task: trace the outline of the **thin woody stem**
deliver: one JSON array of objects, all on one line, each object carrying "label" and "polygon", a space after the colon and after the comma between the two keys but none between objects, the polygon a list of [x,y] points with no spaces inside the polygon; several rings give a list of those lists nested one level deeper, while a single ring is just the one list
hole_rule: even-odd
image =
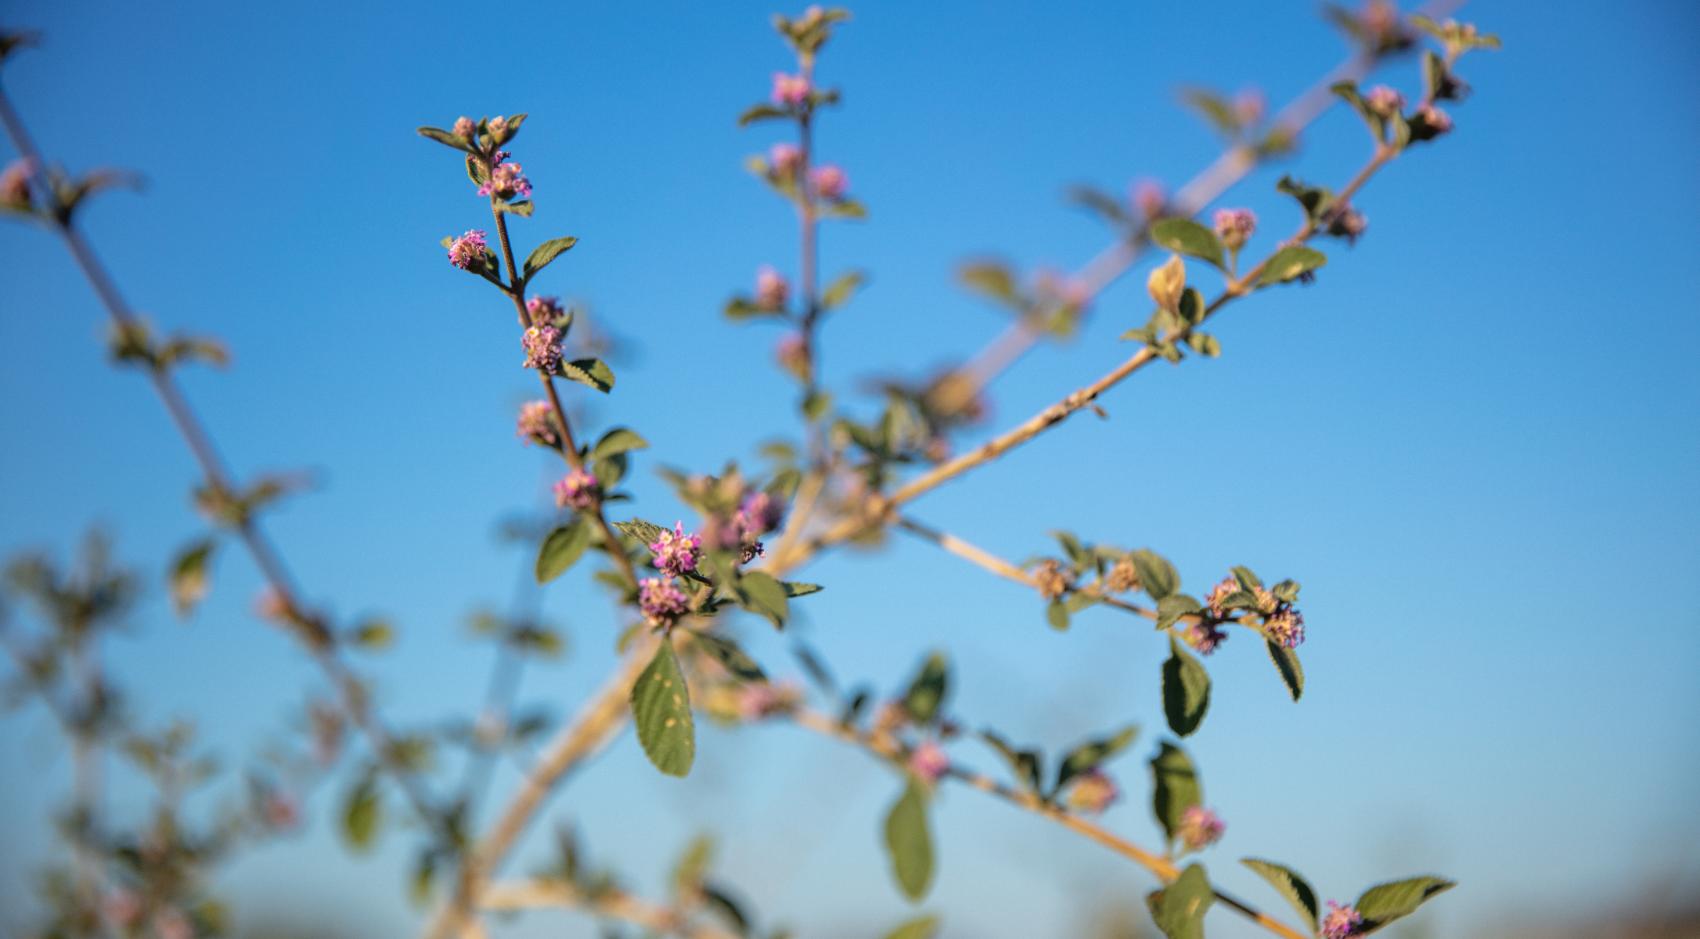
[{"label": "thin woody stem", "polygon": [[[251,515],[243,514],[234,529],[292,622],[308,625],[295,632],[331,682],[344,713],[365,736],[376,759],[390,772],[419,816],[434,826],[442,824],[422,780],[398,759],[393,736],[367,705],[364,685],[337,653],[322,625],[312,619],[281,556]],[[236,490],[206,428],[187,401],[168,368],[154,364],[145,372],[195,459],[209,488],[226,495]],[[139,322],[83,234],[66,219],[55,219],[53,225],[113,321],[121,328],[135,328]],[[0,121],[21,156],[30,162],[38,176],[45,172],[45,164],[7,95],[0,89]]]},{"label": "thin woody stem", "polygon": [[[990,795],[1016,807],[1049,820],[1140,865],[1166,884],[1179,878],[1181,871],[1169,858],[1144,848],[1088,820],[1034,794],[953,764],[945,773],[944,777]],[[868,733],[820,712],[799,708],[784,717],[799,727],[856,746],[884,762],[902,764],[905,754],[899,742],[888,735]],[[1267,930],[1286,939],[1311,939],[1302,933],[1248,904],[1218,890],[1215,894],[1217,900]]]},{"label": "thin woody stem", "polygon": [[483,893],[480,904],[483,909],[491,911],[515,911],[542,908],[573,908],[597,917],[622,921],[657,933],[677,936],[683,939],[738,939],[736,934],[712,925],[689,922],[682,910],[644,900],[618,888],[601,889],[591,894],[563,881],[538,879],[492,884]]}]

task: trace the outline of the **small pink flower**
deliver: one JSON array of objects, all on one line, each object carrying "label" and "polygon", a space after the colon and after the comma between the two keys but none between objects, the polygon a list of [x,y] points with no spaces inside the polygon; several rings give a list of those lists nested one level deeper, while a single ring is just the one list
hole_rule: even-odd
[{"label": "small pink flower", "polygon": [[1219,628],[1217,624],[1201,621],[1190,626],[1183,632],[1182,637],[1187,644],[1205,656],[1213,654],[1222,642],[1226,640],[1227,634]]},{"label": "small pink flower", "polygon": [[476,125],[469,117],[461,116],[454,122],[453,129],[454,134],[470,142],[473,138],[476,131]]},{"label": "small pink flower", "polygon": [[809,78],[803,74],[793,75],[782,73],[774,73],[771,98],[774,104],[793,108],[801,106],[810,97],[812,86]]},{"label": "small pink flower", "polygon": [[848,179],[846,174],[841,168],[830,164],[813,168],[810,173],[810,183],[816,196],[833,202],[842,199],[848,187]]},{"label": "small pink flower", "polygon": [[529,369],[537,369],[552,375],[557,369],[562,357],[561,343],[563,336],[561,330],[552,325],[532,325],[526,329],[522,337],[522,344],[525,354],[523,366]]},{"label": "small pink flower", "polygon": [[539,325],[548,324],[552,325],[565,314],[558,297],[535,296],[527,300],[526,309],[532,323]]},{"label": "small pink flower", "polygon": [[557,506],[582,511],[592,509],[600,495],[599,482],[593,474],[583,469],[575,469],[554,484],[553,491]]},{"label": "small pink flower", "polygon": [[0,175],[0,204],[23,208],[29,207],[33,203],[29,184],[30,178],[34,171],[34,163],[28,158],[17,158]]},{"label": "small pink flower", "polygon": [[485,231],[480,230],[470,230],[453,240],[448,249],[448,257],[452,265],[463,270],[470,270],[474,265],[484,263],[487,251]]},{"label": "small pink flower", "polygon": [[1225,831],[1225,824],[1215,812],[1209,809],[1194,805],[1184,811],[1176,833],[1178,837],[1187,850],[1194,851],[1200,850],[1218,841]]},{"label": "small pink flower", "polygon": [[736,705],[739,717],[748,722],[792,711],[800,704],[802,697],[801,690],[791,683],[774,684],[760,681],[746,684],[740,688]]},{"label": "small pink flower", "polygon": [[1132,203],[1142,217],[1148,221],[1156,219],[1163,215],[1167,199],[1164,189],[1156,180],[1142,179],[1135,182],[1132,191]]},{"label": "small pink flower", "polygon": [[810,360],[808,343],[800,333],[792,333],[783,337],[776,346],[775,357],[780,366],[800,381],[805,380],[810,368]]},{"label": "small pink flower", "polygon": [[1226,598],[1239,591],[1239,581],[1231,575],[1226,577],[1212,588],[1206,597],[1206,604],[1211,614],[1216,617],[1224,616],[1228,608],[1222,605]]},{"label": "small pink flower", "polygon": [[647,578],[641,582],[639,592],[639,606],[647,622],[654,627],[669,626],[688,611],[688,596],[669,581],[658,578]]},{"label": "small pink flower", "polygon": [[1449,114],[1443,110],[1431,104],[1425,104],[1418,110],[1418,115],[1422,122],[1429,130],[1433,136],[1438,136],[1449,132],[1453,126],[1452,120]]},{"label": "small pink flower", "polygon": [[507,128],[507,120],[501,114],[487,120],[487,127],[491,134],[499,139],[505,132]]},{"label": "small pink flower", "polygon": [[1387,85],[1378,85],[1370,89],[1363,99],[1371,112],[1383,117],[1390,117],[1400,112],[1404,106],[1404,99],[1401,93]]},{"label": "small pink flower", "polygon": [[1343,906],[1330,899],[1327,903],[1330,911],[1322,918],[1319,934],[1323,939],[1347,939],[1354,934],[1363,921],[1363,917],[1355,907],[1349,905]]},{"label": "small pink flower", "polygon": [[1066,799],[1070,807],[1077,811],[1090,814],[1099,814],[1105,811],[1120,798],[1120,791],[1112,778],[1099,769],[1094,769],[1076,777],[1071,783]]},{"label": "small pink flower", "polygon": [[266,798],[263,805],[263,813],[267,826],[275,831],[286,831],[295,828],[299,821],[299,807],[292,797],[279,793],[271,793]]},{"label": "small pink flower", "polygon": [[1249,239],[1256,229],[1256,216],[1249,209],[1219,209],[1214,216],[1214,229],[1225,245],[1231,251],[1238,251]]},{"label": "small pink flower", "polygon": [[504,162],[508,154],[504,151],[498,151],[489,177],[477,190],[478,195],[487,197],[494,196],[500,199],[511,199],[515,197],[529,197],[532,191],[531,182],[523,175],[521,164]]},{"label": "small pink flower", "polygon": [[788,298],[789,286],[787,280],[773,268],[769,266],[763,266],[757,271],[756,286],[756,301],[758,306],[765,310],[780,310],[784,308]]},{"label": "small pink flower", "polygon": [[934,785],[950,768],[950,760],[944,750],[936,743],[930,740],[922,743],[912,750],[907,761],[908,768],[913,775],[928,785]]},{"label": "small pink flower", "polygon": [[681,576],[696,569],[700,554],[701,537],[696,534],[685,535],[682,522],[678,522],[673,532],[662,531],[655,541],[647,546],[654,556],[652,564],[659,570],[671,576]]},{"label": "small pink flower", "polygon": [[779,143],[772,146],[769,151],[769,163],[773,172],[782,176],[789,176],[795,174],[802,164],[803,155],[801,149],[797,145],[789,143]]},{"label": "small pink flower", "polygon": [[516,435],[528,444],[535,443],[552,446],[559,442],[551,404],[545,400],[533,400],[522,405],[516,425]]},{"label": "small pink flower", "polygon": [[1278,611],[1267,619],[1264,625],[1264,633],[1270,641],[1278,645],[1291,649],[1303,643],[1305,638],[1304,619],[1299,611],[1284,604]]},{"label": "small pink flower", "polygon": [[745,496],[734,519],[746,537],[756,537],[777,530],[785,517],[785,505],[765,491],[758,491]]}]

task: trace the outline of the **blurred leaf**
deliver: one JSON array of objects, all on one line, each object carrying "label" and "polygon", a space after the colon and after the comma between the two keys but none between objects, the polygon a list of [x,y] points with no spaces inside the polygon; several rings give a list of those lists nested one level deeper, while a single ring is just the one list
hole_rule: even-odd
[{"label": "blurred leaf", "polygon": [[1148,905],[1158,928],[1169,939],[1204,939],[1203,916],[1214,901],[1214,893],[1202,865],[1192,864],[1187,867],[1177,879],[1166,887],[1148,895]]},{"label": "blurred leaf", "polygon": [[467,142],[452,132],[431,126],[417,127],[417,133],[425,138],[430,139],[457,150],[464,152],[470,152]]},{"label": "blurred leaf", "polygon": [[350,631],[349,638],[354,645],[364,650],[375,651],[387,648],[394,642],[394,629],[391,623],[382,619],[368,619],[359,623]]},{"label": "blurred leaf", "polygon": [[965,264],[959,271],[959,278],[965,287],[975,292],[1008,305],[1019,306],[1021,302],[1014,277],[1006,265],[994,262]]},{"label": "blurred leaf", "polygon": [[677,895],[688,898],[700,889],[713,855],[714,839],[705,834],[696,837],[691,841],[676,864],[672,873],[673,889]]},{"label": "blurred leaf", "polygon": [[626,427],[616,427],[604,434],[588,454],[591,459],[605,459],[624,452],[649,447],[648,441],[636,432]]},{"label": "blurred leaf", "polygon": [[1060,791],[1071,780],[1096,768],[1128,747],[1137,736],[1138,725],[1129,725],[1110,737],[1095,739],[1079,746],[1062,756],[1053,793]]},{"label": "blurred leaf", "polygon": [[1160,630],[1167,629],[1184,616],[1199,613],[1203,607],[1197,599],[1187,594],[1171,593],[1161,598],[1158,603],[1157,611],[1156,628]]},{"label": "blurred leaf", "polygon": [[1139,576],[1141,586],[1156,602],[1177,591],[1180,581],[1179,576],[1172,564],[1163,557],[1148,549],[1141,548],[1130,552],[1129,558],[1134,565]]},{"label": "blurred leaf", "polygon": [[1179,217],[1169,217],[1156,222],[1151,228],[1151,239],[1157,244],[1172,251],[1204,260],[1220,269],[1224,267],[1224,248],[1214,231],[1189,218]]},{"label": "blurred leaf", "polygon": [[382,819],[382,806],[375,767],[363,774],[346,795],[342,815],[344,837],[352,849],[362,852],[372,847]]},{"label": "blurred leaf", "polygon": [[1165,714],[1170,728],[1178,735],[1184,737],[1194,732],[1200,725],[1208,708],[1211,688],[1209,675],[1200,662],[1171,637],[1170,641],[1171,653],[1162,670],[1162,695]]},{"label": "blurred leaf", "polygon": [[693,638],[707,653],[734,675],[745,681],[767,681],[766,676],[759,664],[742,649],[740,645],[730,638],[721,635],[708,633],[696,633]]},{"label": "blurred leaf", "polygon": [[656,541],[666,530],[655,524],[642,519],[635,518],[627,521],[614,522],[613,527],[642,544],[647,545]]},{"label": "blurred leaf", "polygon": [[1167,838],[1171,843],[1176,838],[1185,810],[1202,803],[1201,789],[1193,763],[1184,751],[1171,743],[1163,742],[1158,753],[1150,762],[1154,780],[1153,807],[1156,819],[1164,829]]},{"label": "blurred leaf", "polygon": [[1292,245],[1280,249],[1266,262],[1257,280],[1257,285],[1262,286],[1286,282],[1325,265],[1327,258],[1321,252],[1302,245]]},{"label": "blurred leaf", "polygon": [[1315,932],[1318,927],[1318,914],[1319,908],[1315,892],[1301,876],[1289,868],[1273,862],[1246,857],[1241,863],[1256,873],[1268,882],[1303,916],[1311,932]]},{"label": "blurred leaf", "polygon": [[632,689],[631,702],[638,737],[646,754],[657,769],[666,774],[681,777],[687,775],[694,761],[694,729],[687,686],[670,643],[665,637],[658,646],[654,658],[641,674]]},{"label": "blurred leaf", "polygon": [[927,793],[923,784],[911,778],[901,796],[888,813],[884,826],[885,841],[894,876],[903,894],[914,903],[926,895],[933,876],[933,851],[927,816]]},{"label": "blurred leaf", "polygon": [[852,295],[866,284],[868,277],[863,271],[853,271],[840,276],[825,288],[821,295],[820,305],[823,310],[831,310],[845,303]]},{"label": "blurred leaf", "polygon": [[540,584],[546,583],[558,577],[579,560],[591,542],[591,529],[577,518],[552,530],[541,543],[535,567],[536,580]]},{"label": "blurred leaf", "polygon": [[938,916],[926,915],[911,920],[899,926],[886,935],[885,939],[932,939],[937,933],[939,925]]},{"label": "blurred leaf", "polygon": [[213,539],[207,538],[195,542],[183,549],[172,563],[169,576],[169,590],[174,607],[179,617],[186,617],[208,592],[208,569],[210,558],[217,544]]},{"label": "blurred leaf", "polygon": [[737,590],[743,605],[748,609],[769,619],[776,628],[783,628],[789,611],[786,590],[774,577],[762,571],[747,571],[738,579]]},{"label": "blurred leaf", "polygon": [[790,117],[790,112],[772,105],[763,103],[750,107],[739,116],[738,120],[739,126],[747,126],[760,121]]},{"label": "blurred leaf", "polygon": [[943,653],[933,652],[927,658],[904,694],[903,707],[912,720],[919,724],[931,724],[938,716],[948,691],[948,662]]},{"label": "blurred leaf", "polygon": [[981,738],[998,752],[1010,766],[1017,778],[1027,789],[1035,794],[1039,794],[1041,790],[1042,768],[1042,757],[1037,750],[1017,750],[1000,735],[988,729],[981,732]]}]

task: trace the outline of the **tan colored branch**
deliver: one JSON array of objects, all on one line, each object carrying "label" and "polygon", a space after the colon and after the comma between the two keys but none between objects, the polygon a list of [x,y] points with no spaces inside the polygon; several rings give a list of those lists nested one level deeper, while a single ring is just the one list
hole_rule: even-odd
[{"label": "tan colored branch", "polygon": [[736,934],[712,925],[690,922],[681,910],[647,901],[616,888],[609,888],[590,894],[562,881],[548,880],[527,880],[492,884],[482,892],[480,906],[488,911],[515,911],[545,908],[565,908],[581,910],[589,915],[626,922],[660,934],[674,935],[686,939],[737,939]]}]

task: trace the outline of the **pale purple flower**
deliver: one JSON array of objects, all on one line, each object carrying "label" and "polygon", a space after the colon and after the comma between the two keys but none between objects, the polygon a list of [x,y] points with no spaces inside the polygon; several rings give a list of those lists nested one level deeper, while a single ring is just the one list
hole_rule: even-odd
[{"label": "pale purple flower", "polygon": [[27,207],[31,205],[32,199],[29,182],[34,170],[34,162],[28,158],[18,158],[8,165],[0,176],[0,203],[18,207]]},{"label": "pale purple flower", "polygon": [[1302,613],[1284,604],[1264,623],[1264,632],[1268,639],[1278,645],[1291,649],[1303,643],[1305,638],[1304,621]]},{"label": "pale purple flower", "polygon": [[758,269],[756,281],[756,304],[764,310],[779,310],[784,308],[788,299],[789,285],[785,278],[770,266],[764,266]]},{"label": "pale purple flower", "polygon": [[551,446],[555,445],[558,441],[552,406],[547,400],[533,400],[522,405],[516,425],[516,435],[527,442]]},{"label": "pale purple flower", "polygon": [[781,338],[775,347],[775,358],[779,365],[800,381],[805,379],[810,369],[810,354],[808,344],[804,336],[799,333],[791,333]]},{"label": "pale purple flower", "polygon": [[510,199],[517,196],[524,197],[531,195],[532,187],[529,181],[523,174],[521,164],[506,162],[510,155],[507,151],[499,150],[494,154],[489,177],[477,190],[477,195],[489,197],[493,195],[501,199]]},{"label": "pale purple flower", "polygon": [[1090,814],[1099,814],[1106,810],[1120,798],[1120,791],[1113,779],[1101,770],[1095,768],[1074,778],[1071,782],[1066,798],[1070,807],[1077,811]]},{"label": "pale purple flower", "polygon": [[790,107],[800,107],[809,97],[812,90],[812,83],[806,75],[792,75],[776,71],[773,76],[771,99],[775,105]]},{"label": "pale purple flower", "polygon": [[1182,635],[1185,642],[1203,655],[1211,655],[1227,637],[1226,633],[1220,629],[1216,623],[1200,621],[1187,628]]},{"label": "pale purple flower", "polygon": [[448,258],[455,267],[468,271],[476,264],[483,264],[487,251],[485,231],[480,230],[469,230],[458,238],[454,239],[448,248]]},{"label": "pale purple flower", "polygon": [[831,201],[841,200],[848,188],[848,176],[839,166],[829,164],[813,168],[809,175],[812,189],[818,197]]},{"label": "pale purple flower", "polygon": [[1200,850],[1218,841],[1225,831],[1225,824],[1215,811],[1197,805],[1187,808],[1183,813],[1176,834],[1187,850],[1194,851]]},{"label": "pale purple flower", "polygon": [[532,323],[540,325],[547,324],[553,324],[563,316],[564,312],[558,297],[535,296],[528,299],[526,303],[526,309]]},{"label": "pale purple flower", "polygon": [[1230,251],[1238,251],[1249,239],[1256,230],[1256,215],[1247,209],[1219,209],[1214,216],[1214,227],[1217,234]]},{"label": "pale purple flower", "polygon": [[948,756],[937,743],[929,740],[921,743],[911,751],[907,763],[909,770],[916,777],[929,785],[934,785],[949,770],[950,762]]},{"label": "pale purple flower", "polygon": [[1363,921],[1363,917],[1355,907],[1348,905],[1343,906],[1330,899],[1327,903],[1329,911],[1321,920],[1319,935],[1322,939],[1346,939],[1354,934]]},{"label": "pale purple flower", "polygon": [[557,506],[582,511],[592,508],[600,496],[599,482],[592,473],[581,468],[572,470],[552,486]]},{"label": "pale purple flower", "polygon": [[785,505],[765,491],[757,491],[745,496],[735,519],[746,536],[759,536],[778,529],[785,515]]},{"label": "pale purple flower", "polygon": [[1329,220],[1328,234],[1345,237],[1349,243],[1355,243],[1356,239],[1364,234],[1367,229],[1367,218],[1360,212],[1353,208],[1347,207],[1342,210],[1332,213]]},{"label": "pale purple flower", "polygon": [[546,324],[532,326],[526,329],[522,337],[522,345],[525,352],[524,367],[532,369],[538,369],[546,373],[553,374],[559,366],[562,356],[561,342],[564,337],[561,330],[552,325]]},{"label": "pale purple flower", "polygon": [[453,133],[458,136],[470,142],[473,138],[476,131],[476,125],[469,117],[461,116],[453,123]]},{"label": "pale purple flower", "polygon": [[1142,179],[1135,182],[1132,189],[1132,203],[1145,220],[1155,220],[1164,213],[1167,197],[1161,184],[1151,179]]},{"label": "pale purple flower", "polygon": [[639,607],[647,622],[652,626],[659,627],[671,625],[688,610],[688,596],[670,581],[659,578],[646,578],[641,582],[639,592]]},{"label": "pale purple flower", "polygon": [[491,134],[499,140],[505,132],[507,128],[507,120],[501,114],[487,120],[487,127]]},{"label": "pale purple flower", "polygon": [[740,687],[736,707],[740,718],[747,721],[757,720],[778,714],[787,713],[795,709],[802,699],[801,690],[794,684],[789,682],[776,685],[766,682],[752,682]]},{"label": "pale purple flower", "polygon": [[789,176],[795,173],[801,166],[803,157],[801,149],[797,145],[789,143],[777,143],[769,149],[769,163],[772,170],[782,176]]},{"label": "pale purple flower", "polygon": [[683,576],[686,572],[695,572],[700,554],[701,537],[697,534],[686,535],[681,522],[677,522],[673,532],[662,531],[656,540],[647,546],[654,555],[653,566],[670,576]]},{"label": "pale purple flower", "polygon": [[1432,136],[1438,136],[1449,132],[1453,126],[1452,120],[1449,114],[1443,110],[1431,104],[1424,104],[1417,113],[1422,122],[1429,130]]},{"label": "pale purple flower", "polygon": [[1212,616],[1223,617],[1228,609],[1223,604],[1226,598],[1239,591],[1240,587],[1238,580],[1230,574],[1213,587],[1206,596],[1206,604]]},{"label": "pale purple flower", "polygon": [[1365,102],[1370,111],[1382,117],[1390,117],[1400,112],[1404,106],[1404,99],[1401,93],[1386,85],[1377,85],[1369,90],[1364,97]]}]

